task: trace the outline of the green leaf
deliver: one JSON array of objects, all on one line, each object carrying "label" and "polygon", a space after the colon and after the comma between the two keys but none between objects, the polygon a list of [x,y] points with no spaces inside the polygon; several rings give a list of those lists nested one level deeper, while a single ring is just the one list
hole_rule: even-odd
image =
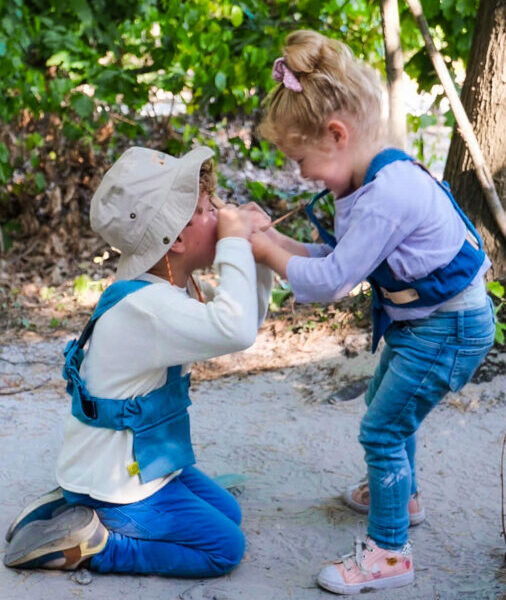
[{"label": "green leaf", "polygon": [[257,181],[253,181],[248,183],[247,181],[246,186],[251,193],[254,199],[260,200],[266,195],[267,191],[266,185],[261,182]]},{"label": "green leaf", "polygon": [[498,344],[504,344],[505,339],[504,330],[501,323],[496,323],[495,340]]},{"label": "green leaf", "polygon": [[6,16],[4,18],[1,23],[4,30],[9,36],[13,34],[15,26],[14,22],[10,17]]},{"label": "green leaf", "polygon": [[44,176],[41,172],[37,172],[35,176],[35,182],[38,192],[40,192],[44,190],[46,186],[46,181]]},{"label": "green leaf", "polygon": [[6,146],[3,142],[0,142],[0,163],[8,163],[9,159],[9,152]]},{"label": "green leaf", "polygon": [[62,130],[63,135],[72,141],[76,141],[80,139],[84,134],[84,132],[82,128],[70,122],[66,122],[63,127]]},{"label": "green leaf", "polygon": [[281,287],[273,288],[271,293],[270,306],[271,311],[275,312],[280,310],[283,303],[292,293],[290,286],[283,288]]},{"label": "green leaf", "polygon": [[86,27],[91,26],[93,21],[93,14],[86,0],[71,0],[71,6],[74,11],[79,18]]},{"label": "green leaf", "polygon": [[93,113],[94,107],[94,103],[92,99],[84,93],[73,94],[70,103],[72,107],[79,116],[84,119],[89,118]]},{"label": "green leaf", "polygon": [[215,85],[217,89],[221,92],[225,90],[227,82],[227,78],[226,74],[221,71],[220,71],[216,74],[215,79]]},{"label": "green leaf", "polygon": [[82,274],[75,278],[73,286],[74,291],[74,295],[80,296],[86,292],[90,288],[92,281],[90,277],[86,274]]},{"label": "green leaf", "polygon": [[52,55],[46,62],[46,66],[63,66],[64,68],[68,68],[70,59],[69,58],[69,54],[67,50],[62,50]]},{"label": "green leaf", "polygon": [[26,137],[26,148],[29,150],[43,146],[44,142],[43,138],[42,137],[38,132],[34,132]]},{"label": "green leaf", "polygon": [[504,298],[505,293],[505,289],[503,285],[498,281],[492,281],[488,283],[487,284],[487,289],[496,297],[500,299]]},{"label": "green leaf", "polygon": [[234,27],[238,27],[242,24],[243,20],[243,13],[242,9],[238,6],[233,6],[231,12],[231,21]]},{"label": "green leaf", "polygon": [[437,119],[434,115],[426,114],[422,114],[420,117],[420,127],[423,129],[437,124]]}]

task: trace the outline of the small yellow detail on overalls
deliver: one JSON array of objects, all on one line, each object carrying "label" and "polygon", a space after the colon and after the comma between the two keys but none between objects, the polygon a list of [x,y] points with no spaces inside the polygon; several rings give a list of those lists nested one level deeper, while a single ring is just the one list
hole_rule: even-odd
[{"label": "small yellow detail on overalls", "polygon": [[132,477],[139,474],[140,472],[139,466],[137,461],[134,462],[127,466],[127,469],[130,476]]}]

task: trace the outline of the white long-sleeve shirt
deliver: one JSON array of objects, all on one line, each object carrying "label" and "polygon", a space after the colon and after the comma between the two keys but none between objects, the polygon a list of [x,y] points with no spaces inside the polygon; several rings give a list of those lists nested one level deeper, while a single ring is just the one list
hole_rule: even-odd
[{"label": "white long-sleeve shirt", "polygon": [[[80,372],[91,395],[98,397],[123,399],[149,393],[165,384],[168,367],[182,364],[184,373],[190,369],[188,363],[242,350],[253,344],[259,326],[266,315],[272,282],[272,272],[264,266],[255,265],[249,242],[241,238],[224,238],[218,242],[215,261],[220,277],[219,285],[215,288],[209,286],[203,290],[208,301],[204,304],[189,296],[186,290],[169,284],[164,280],[147,273],[139,278],[153,283],[122,299],[97,320]],[[131,476],[127,468],[136,460],[133,454],[133,432],[127,429],[119,431],[89,426],[70,415],[65,423],[64,442],[57,462],[56,479],[64,489],[112,503],[132,503],[152,495],[179,472],[143,484],[138,475]]]}]

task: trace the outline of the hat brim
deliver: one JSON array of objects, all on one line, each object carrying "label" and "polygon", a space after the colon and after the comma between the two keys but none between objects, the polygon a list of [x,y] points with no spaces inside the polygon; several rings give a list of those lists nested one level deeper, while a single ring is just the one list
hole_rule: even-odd
[{"label": "hat brim", "polygon": [[[154,223],[152,239],[147,249],[141,253],[126,254],[122,253],[118,263],[115,276],[116,280],[127,280],[134,279],[146,272],[158,262],[170,248],[190,220],[196,209],[199,197],[199,188],[200,170],[202,163],[214,156],[214,152],[208,147],[201,146],[195,148],[177,160],[179,169],[176,176],[172,182],[172,186],[167,191],[167,200],[174,195],[179,195],[183,200],[177,204],[178,215],[171,223],[163,223],[162,216]],[[171,239],[169,243],[162,241],[167,238]],[[162,206],[159,214],[162,214],[163,206]]]}]

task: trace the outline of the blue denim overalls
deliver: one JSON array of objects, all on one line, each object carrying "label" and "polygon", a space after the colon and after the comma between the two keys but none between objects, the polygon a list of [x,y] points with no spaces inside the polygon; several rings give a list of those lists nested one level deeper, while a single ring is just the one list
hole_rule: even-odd
[{"label": "blue denim overalls", "polygon": [[190,375],[181,376],[181,365],[169,367],[165,385],[145,395],[121,400],[100,398],[91,396],[78,372],[84,355],[83,348],[93,331],[97,319],[126,296],[150,284],[144,281],[118,281],[110,286],[102,295],[92,316],[79,338],[69,342],[64,350],[65,362],[62,374],[67,381],[67,390],[72,397],[72,415],[87,425],[118,430],[131,429],[133,433],[133,449],[135,460],[132,476],[138,470],[142,484],[196,463],[191,442],[189,417],[187,409],[191,402],[189,396]]}]

